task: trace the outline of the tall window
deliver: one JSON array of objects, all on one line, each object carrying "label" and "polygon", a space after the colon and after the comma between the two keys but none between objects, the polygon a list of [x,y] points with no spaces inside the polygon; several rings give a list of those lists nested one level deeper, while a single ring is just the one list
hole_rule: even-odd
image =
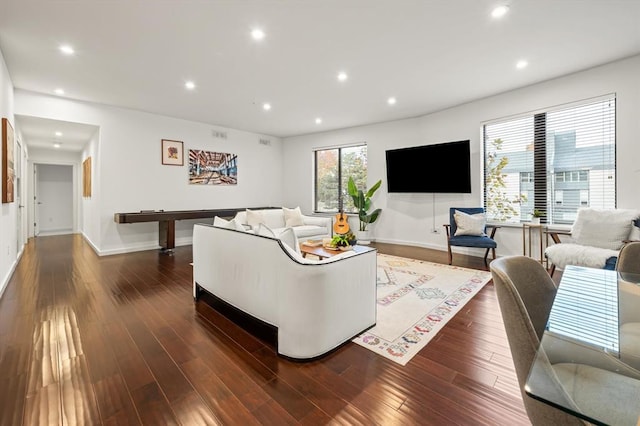
[{"label": "tall window", "polygon": [[367,173],[367,145],[358,145],[326,149],[319,149],[315,151],[314,161],[315,169],[315,212],[339,212],[341,202],[344,213],[357,213],[353,202],[347,191],[347,185],[349,177],[353,177],[357,187],[362,188],[366,187]]},{"label": "tall window", "polygon": [[485,195],[485,207],[489,220],[496,222],[517,223],[529,219],[534,208],[544,212],[542,221],[549,224],[572,224],[580,207],[615,208],[616,203],[615,158],[615,95],[609,95],[597,99],[510,119],[493,122],[483,126]]}]

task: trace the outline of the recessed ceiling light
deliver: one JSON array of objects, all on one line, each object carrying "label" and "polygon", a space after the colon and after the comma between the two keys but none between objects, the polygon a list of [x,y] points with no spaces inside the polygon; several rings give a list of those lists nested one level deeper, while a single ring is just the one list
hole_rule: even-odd
[{"label": "recessed ceiling light", "polygon": [[516,68],[521,69],[526,68],[528,66],[528,62],[525,60],[521,60],[517,62],[516,67]]},{"label": "recessed ceiling light", "polygon": [[195,83],[192,81],[186,81],[185,84],[185,88],[189,90],[191,90],[195,89]]},{"label": "recessed ceiling light", "polygon": [[264,103],[263,105],[263,109],[267,111],[269,111],[271,109],[271,105],[268,103]]},{"label": "recessed ceiling light", "polygon": [[53,144],[54,148],[60,148],[61,146],[61,144],[59,143],[55,143]]},{"label": "recessed ceiling light", "polygon": [[508,11],[509,7],[506,5],[502,5],[497,7],[492,10],[491,15],[494,18],[500,18],[504,16]]},{"label": "recessed ceiling light", "polygon": [[63,54],[68,55],[73,55],[75,52],[73,48],[69,45],[61,45],[59,48],[59,49]]},{"label": "recessed ceiling light", "polygon": [[58,88],[54,90],[54,93],[58,95],[64,95],[65,93],[65,92],[62,88]]},{"label": "recessed ceiling light", "polygon": [[315,119],[315,123],[317,124],[321,124],[323,120],[321,120],[323,119],[319,117]]},{"label": "recessed ceiling light", "polygon": [[392,97],[388,98],[387,102],[389,105],[393,105],[396,104],[396,99],[395,97]]},{"label": "recessed ceiling light", "polygon": [[264,31],[260,29],[256,28],[251,31],[251,35],[254,40],[260,40],[264,39],[265,35]]},{"label": "recessed ceiling light", "polygon": [[348,79],[348,75],[344,72],[339,72],[337,76],[337,79],[340,81],[346,81]]},{"label": "recessed ceiling light", "polygon": [[59,131],[56,131],[55,134],[55,136],[59,137],[63,135],[63,133]]}]

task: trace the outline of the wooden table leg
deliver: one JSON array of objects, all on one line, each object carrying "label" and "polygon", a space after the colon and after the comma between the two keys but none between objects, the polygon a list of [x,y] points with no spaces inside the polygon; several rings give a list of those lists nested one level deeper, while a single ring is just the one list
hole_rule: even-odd
[{"label": "wooden table leg", "polygon": [[161,247],[163,252],[167,252],[172,253],[175,246],[175,220],[166,220],[164,221],[159,221],[159,244]]}]

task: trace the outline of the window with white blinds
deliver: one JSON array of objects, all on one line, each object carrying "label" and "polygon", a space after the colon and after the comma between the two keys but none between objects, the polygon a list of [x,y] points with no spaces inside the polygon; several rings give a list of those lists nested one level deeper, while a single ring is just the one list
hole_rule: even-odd
[{"label": "window with white blinds", "polygon": [[616,203],[615,158],[615,95],[608,96],[515,118],[492,122],[483,126],[485,207],[489,221],[508,223],[518,223],[529,220],[534,209],[542,211],[541,223],[554,224],[572,224],[580,207],[615,208]]}]

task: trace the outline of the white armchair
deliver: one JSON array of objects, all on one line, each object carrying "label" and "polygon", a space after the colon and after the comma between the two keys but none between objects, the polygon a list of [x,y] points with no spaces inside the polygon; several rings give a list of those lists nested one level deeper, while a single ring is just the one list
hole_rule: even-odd
[{"label": "white armchair", "polygon": [[640,211],[627,209],[605,209],[583,208],[578,210],[576,219],[570,232],[548,231],[554,243],[545,249],[545,255],[550,265],[550,272],[552,276],[556,268],[564,269],[566,265],[573,265],[598,268],[614,269],[619,252],[622,246],[628,241],[640,239]]}]

